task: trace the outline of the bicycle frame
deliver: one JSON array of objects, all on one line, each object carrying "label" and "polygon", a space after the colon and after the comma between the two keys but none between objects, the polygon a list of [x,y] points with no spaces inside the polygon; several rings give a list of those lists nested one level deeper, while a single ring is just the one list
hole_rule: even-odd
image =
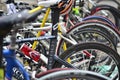
[{"label": "bicycle frame", "polygon": [[[40,28],[41,26],[41,28],[45,26],[46,21],[50,12],[50,8],[48,8],[45,14],[42,22]],[[38,42],[36,41],[35,40],[32,46],[32,49],[36,49],[35,48]],[[38,10],[42,10],[40,8],[36,8],[32,10],[31,9],[31,13],[36,12]],[[36,37],[40,37],[41,33],[41,31],[39,31],[36,36]],[[58,28],[60,29],[60,25]],[[65,47],[64,45],[63,47]]]},{"label": "bicycle frame", "polygon": [[[114,27],[116,27],[112,22],[104,17],[100,16],[88,16],[90,17],[83,18],[82,21],[85,21],[93,18],[94,20],[94,18],[99,19],[108,23]],[[50,11],[50,10],[49,8],[46,12],[46,13],[40,27],[44,27],[46,21]],[[63,36],[59,34],[60,36],[61,37],[69,42],[73,44],[76,44],[76,41],[75,43],[71,41]],[[33,50],[35,48],[38,42],[36,41],[35,40],[32,46]],[[39,31],[36,37],[39,37],[41,35],[41,31]],[[66,43],[64,43],[64,47],[63,45],[64,50],[66,50]],[[34,12],[38,9],[34,10],[35,11],[31,10]],[[61,30],[60,27],[59,28],[58,26],[59,30]],[[69,21],[70,21],[70,20],[69,19]],[[74,25],[73,24],[73,26],[74,26]]]},{"label": "bicycle frame", "polygon": [[[50,21],[54,21],[52,23],[53,28],[52,26],[52,31],[51,35],[56,37],[52,39],[50,39],[50,46],[48,60],[47,69],[50,70],[48,69],[52,69],[54,61],[54,56],[56,51],[57,41],[58,29],[59,15],[59,9],[57,8],[51,7],[51,15],[52,19],[51,17],[52,20]],[[43,23],[44,25],[44,21],[43,19]],[[63,61],[66,63],[68,62]],[[49,11],[48,10],[48,12],[49,12]]]},{"label": "bicycle frame", "polygon": [[[45,25],[45,23],[48,17],[50,10],[50,8],[48,8],[44,17],[42,23],[40,27],[44,27]],[[33,45],[32,46],[33,50],[36,46],[37,44],[37,41],[34,41]],[[36,37],[39,37],[41,34],[40,35],[41,31],[38,32]],[[35,12],[37,9],[38,11],[37,7],[36,9],[31,10],[31,12]],[[39,8],[39,10],[40,10],[40,9]]]},{"label": "bicycle frame", "polygon": [[[19,60],[16,59],[16,54],[15,50],[9,49],[4,49],[3,51],[3,55],[6,61],[7,61],[6,70],[6,78],[9,80],[11,80],[13,75],[13,71],[14,67],[15,67],[19,68],[22,72],[26,80],[29,80],[29,75],[24,68],[24,67]],[[22,76],[21,74],[20,76]]]}]

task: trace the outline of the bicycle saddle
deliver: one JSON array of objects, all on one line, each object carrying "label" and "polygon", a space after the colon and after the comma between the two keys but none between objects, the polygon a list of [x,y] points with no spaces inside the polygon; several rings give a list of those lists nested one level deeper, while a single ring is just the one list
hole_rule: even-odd
[{"label": "bicycle saddle", "polygon": [[39,1],[38,4],[39,6],[50,7],[52,5],[58,4],[61,0],[42,0],[44,1]]}]

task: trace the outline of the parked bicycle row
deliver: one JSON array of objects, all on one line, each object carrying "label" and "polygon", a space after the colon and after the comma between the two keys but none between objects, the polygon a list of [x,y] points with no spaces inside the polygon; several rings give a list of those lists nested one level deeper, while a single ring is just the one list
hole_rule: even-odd
[{"label": "parked bicycle row", "polygon": [[115,1],[110,1],[117,4],[118,6],[116,7],[109,5],[103,4],[105,5],[99,4],[101,0],[93,1],[95,0],[43,0],[38,2],[37,6],[34,5],[30,8],[28,3],[16,3],[16,6],[14,1],[10,1],[8,0],[6,4],[7,4],[8,12],[7,14],[2,12],[0,19],[0,47],[0,80],[64,80],[104,80],[120,80],[120,58],[118,50],[118,46],[120,39],[119,24],[120,14],[119,8],[119,2]]}]

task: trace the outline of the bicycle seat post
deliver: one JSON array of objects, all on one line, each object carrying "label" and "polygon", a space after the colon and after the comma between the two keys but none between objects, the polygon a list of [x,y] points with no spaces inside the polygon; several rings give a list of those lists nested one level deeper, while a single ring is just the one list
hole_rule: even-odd
[{"label": "bicycle seat post", "polygon": [[50,46],[48,59],[48,63],[47,68],[48,70],[52,69],[52,66],[54,62],[54,58],[52,57],[56,54],[55,53],[57,42],[57,37],[58,29],[59,15],[60,9],[55,6],[52,6],[51,8],[51,12],[52,26],[52,34],[51,32],[52,36],[56,36],[54,37],[56,38],[50,39]]}]

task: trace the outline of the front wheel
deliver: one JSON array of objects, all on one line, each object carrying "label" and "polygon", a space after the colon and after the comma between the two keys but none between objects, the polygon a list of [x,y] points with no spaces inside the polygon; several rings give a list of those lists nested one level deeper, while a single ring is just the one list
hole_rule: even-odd
[{"label": "front wheel", "polygon": [[91,72],[90,71],[76,70],[70,69],[72,70],[63,70],[51,73],[44,76],[36,80],[108,80],[110,79],[106,77],[97,73]]},{"label": "front wheel", "polygon": [[[66,61],[71,64],[77,68],[81,70],[85,70],[92,71],[105,75],[111,78],[115,77],[116,75],[119,76],[120,76],[120,64],[119,60],[120,60],[119,54],[114,50],[111,48],[103,44],[96,42],[88,42],[84,43],[81,43],[73,46],[69,48],[64,52],[60,55],[60,57],[61,59]],[[64,64],[61,64],[57,62],[55,62],[54,67],[65,67]]]}]

